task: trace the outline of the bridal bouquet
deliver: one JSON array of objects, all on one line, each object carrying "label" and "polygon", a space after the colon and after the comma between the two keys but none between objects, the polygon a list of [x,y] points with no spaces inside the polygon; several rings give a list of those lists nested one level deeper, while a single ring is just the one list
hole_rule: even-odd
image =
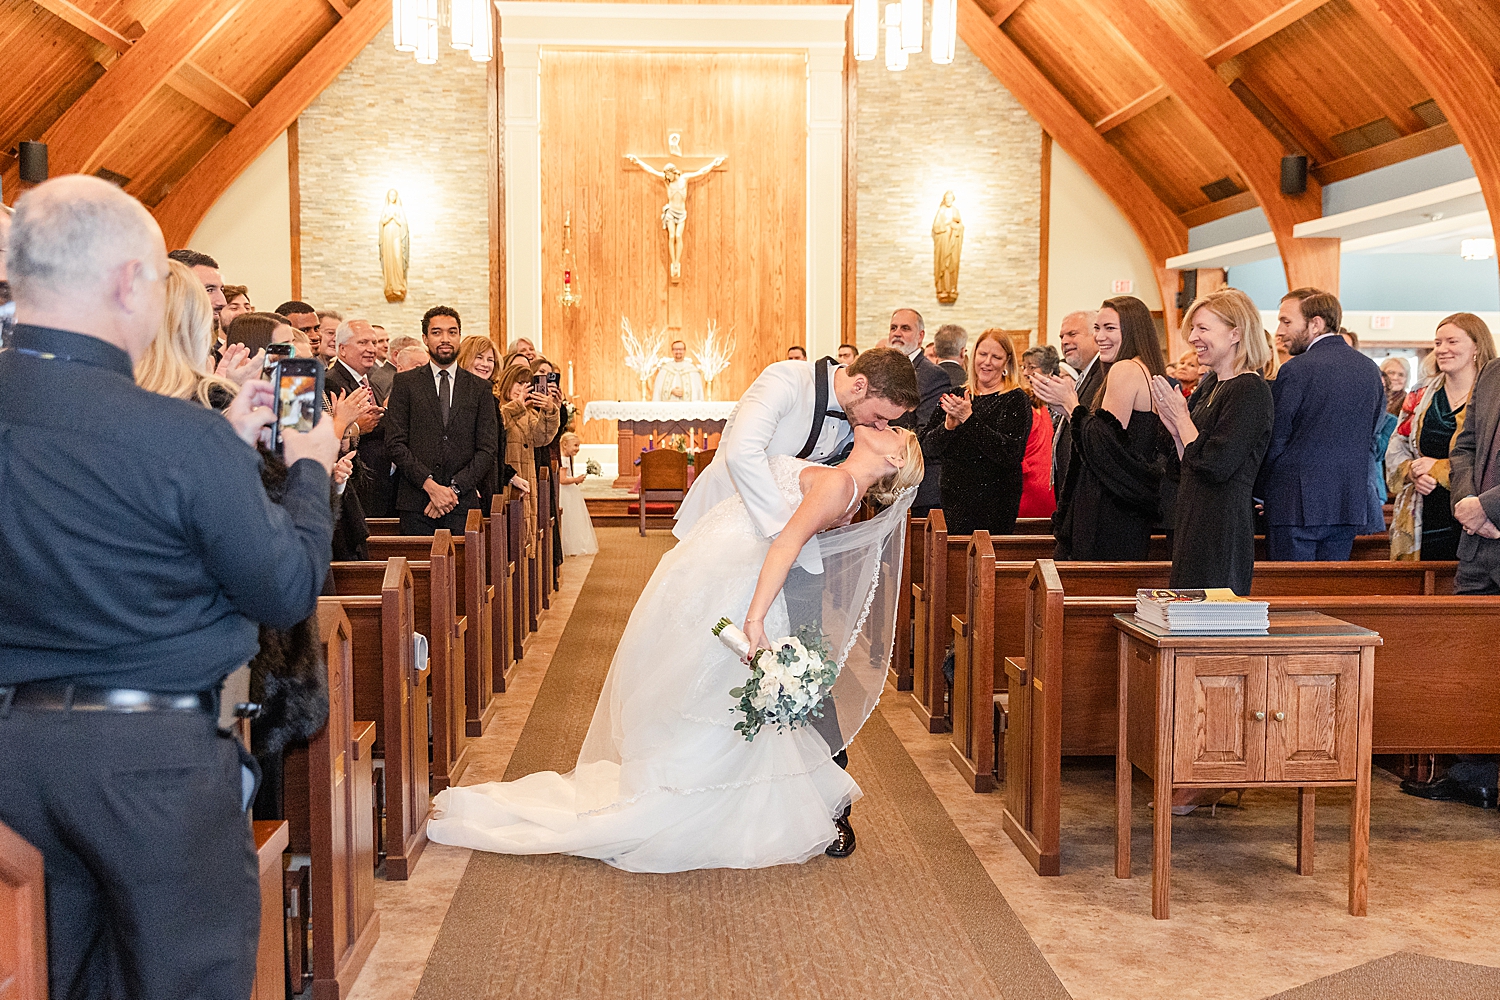
[{"label": "bridal bouquet", "polygon": [[585,473],[588,476],[598,476],[602,475],[602,469],[599,462],[596,459],[590,458],[586,460]]},{"label": "bridal bouquet", "polygon": [[[736,710],[745,716],[734,728],[749,741],[767,724],[774,724],[778,731],[807,725],[813,717],[822,717],[821,705],[831,690],[838,675],[838,667],[816,629],[805,627],[795,636],[774,640],[774,649],[760,649],[751,662],[751,673],[745,684],[730,691],[730,696],[740,699]],[[721,618],[711,631],[742,657],[749,651],[749,639],[727,618]]]}]

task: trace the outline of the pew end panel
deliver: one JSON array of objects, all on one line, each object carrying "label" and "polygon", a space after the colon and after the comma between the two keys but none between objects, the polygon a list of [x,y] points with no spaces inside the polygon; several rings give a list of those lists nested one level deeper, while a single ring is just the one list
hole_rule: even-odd
[{"label": "pew end panel", "polygon": [[528,553],[529,545],[525,529],[524,498],[513,495],[507,507],[507,520],[509,557],[516,564],[512,577],[512,605],[511,609],[512,653],[517,664],[523,659],[527,639],[531,633],[528,606],[530,587],[531,560]]},{"label": "pew end panel", "polygon": [[46,916],[46,904],[43,855],[38,849],[5,824],[0,822],[0,996],[17,1000],[44,1000],[48,994]]},{"label": "pew end panel", "polygon": [[978,794],[995,790],[994,689],[994,630],[969,627],[982,614],[994,615],[995,556],[988,531],[977,531],[971,537],[966,553],[966,568],[964,611],[950,616],[955,667],[951,701],[952,739],[949,746],[950,759],[971,789]]},{"label": "pew end panel", "polygon": [[1049,559],[1038,560],[1028,576],[1025,609],[1025,664],[1007,664],[1006,671],[1010,709],[1010,731],[1017,734],[1015,757],[1007,753],[1008,782],[1002,827],[1039,875],[1060,875],[1060,836],[1057,819],[1060,805],[1061,684],[1062,648],[1055,638],[1061,635],[1062,587],[1055,564]]},{"label": "pew end panel", "polygon": [[927,518],[923,552],[924,565],[920,590],[913,591],[916,602],[913,618],[913,629],[918,633],[914,647],[912,707],[930,734],[950,731],[950,722],[947,712],[947,685],[942,673],[942,666],[948,646],[951,616],[962,611],[962,588],[948,586],[950,580],[960,580],[968,543],[968,537],[949,539],[944,513],[939,509],[933,509]]},{"label": "pew end panel", "polygon": [[374,849],[372,824],[361,821],[373,811],[372,767],[374,724],[353,720],[353,677],[351,631],[348,619],[337,598],[319,598],[318,623],[328,669],[329,717],[327,725],[309,742],[307,756],[312,897],[314,998],[336,1000],[348,994],[378,936],[380,920],[374,909]]},{"label": "pew end panel", "polygon": [[490,508],[491,513],[487,522],[488,554],[488,577],[491,588],[492,640],[494,656],[492,666],[492,688],[497,693],[504,692],[515,662],[513,633],[510,624],[514,563],[509,554],[509,539],[507,501],[502,494],[491,497]]},{"label": "pew end panel", "polygon": [[465,658],[466,733],[470,738],[481,736],[499,710],[494,683],[493,615],[491,607],[493,592],[487,580],[486,561],[489,548],[486,524],[481,511],[476,508],[468,512],[462,546],[456,546],[459,606],[470,622]]},{"label": "pew end panel", "polygon": [[288,822],[281,820],[257,820],[252,823],[252,834],[258,861],[261,918],[256,957],[256,970],[250,1000],[283,1000],[285,995],[286,951],[283,893],[283,854],[289,843]]},{"label": "pew end panel", "polygon": [[912,691],[913,685],[912,675],[914,590],[913,585],[919,582],[926,519],[908,515],[906,534],[906,544],[903,557],[893,653],[890,674],[891,683],[898,692]]}]

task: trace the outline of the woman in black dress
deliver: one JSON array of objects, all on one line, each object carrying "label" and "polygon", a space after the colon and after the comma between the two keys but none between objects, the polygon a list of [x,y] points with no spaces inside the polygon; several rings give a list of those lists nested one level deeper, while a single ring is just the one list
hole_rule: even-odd
[{"label": "woman in black dress", "polygon": [[1108,366],[1104,386],[1090,405],[1081,405],[1072,379],[1058,376],[1034,376],[1031,387],[1046,403],[1063,406],[1069,414],[1071,459],[1058,501],[1055,557],[1060,560],[1146,560],[1152,527],[1159,520],[1163,459],[1168,440],[1151,405],[1150,377],[1165,375],[1165,362],[1148,306],[1131,295],[1105,300],[1096,316],[1093,330],[1099,349],[1098,362]]},{"label": "woman in black dress", "polygon": [[1259,371],[1269,359],[1270,350],[1258,310],[1243,292],[1228,287],[1198,299],[1187,311],[1183,323],[1204,375],[1190,401],[1164,378],[1152,379],[1152,394],[1164,425],[1173,438],[1182,467],[1177,495],[1171,587],[1192,589],[1229,588],[1241,596],[1249,595],[1254,566],[1254,533],[1253,486],[1273,431],[1274,397]]},{"label": "woman in black dress", "polygon": [[974,346],[967,387],[958,394],[945,394],[920,437],[924,457],[942,461],[941,484],[942,508],[950,534],[967,535],[978,529],[1005,535],[1013,534],[1023,491],[1022,462],[1032,425],[1031,403],[1023,390],[1017,387],[1015,359],[1010,346],[999,330],[987,330]]}]

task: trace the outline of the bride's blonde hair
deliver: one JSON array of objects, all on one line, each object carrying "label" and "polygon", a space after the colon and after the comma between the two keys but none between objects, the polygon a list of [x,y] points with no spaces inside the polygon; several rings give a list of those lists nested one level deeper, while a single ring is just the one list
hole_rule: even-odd
[{"label": "bride's blonde hair", "polygon": [[919,486],[924,476],[924,460],[917,434],[905,428],[891,428],[903,434],[905,449],[905,464],[889,476],[872,484],[865,494],[866,498],[883,506],[891,506],[902,491]]}]

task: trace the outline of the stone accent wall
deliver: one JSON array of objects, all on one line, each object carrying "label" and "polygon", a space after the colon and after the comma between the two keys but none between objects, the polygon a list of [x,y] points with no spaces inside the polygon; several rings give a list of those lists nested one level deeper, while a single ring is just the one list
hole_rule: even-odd
[{"label": "stone accent wall", "polygon": [[[312,104],[299,119],[302,271],[302,298],[320,308],[331,308],[385,325],[389,333],[420,333],[420,317],[431,305],[449,304],[461,312],[464,333],[489,333],[489,281],[486,67],[447,47],[446,31],[438,64],[419,66],[410,53],[396,52],[388,25]],[[386,191],[393,187],[400,191],[411,232],[407,298],[404,302],[386,303],[379,260],[378,223]]]},{"label": "stone accent wall", "polygon": [[[893,309],[912,306],[922,313],[929,338],[942,323],[955,322],[967,328],[971,342],[987,327],[1021,330],[1036,328],[1038,311],[1041,128],[960,39],[953,64],[934,66],[927,51],[912,55],[904,72],[887,71],[883,57],[857,64],[857,332],[861,350],[885,335]],[[965,228],[957,301],[949,306],[937,303],[933,277],[932,221],[945,191],[953,189]]]}]

